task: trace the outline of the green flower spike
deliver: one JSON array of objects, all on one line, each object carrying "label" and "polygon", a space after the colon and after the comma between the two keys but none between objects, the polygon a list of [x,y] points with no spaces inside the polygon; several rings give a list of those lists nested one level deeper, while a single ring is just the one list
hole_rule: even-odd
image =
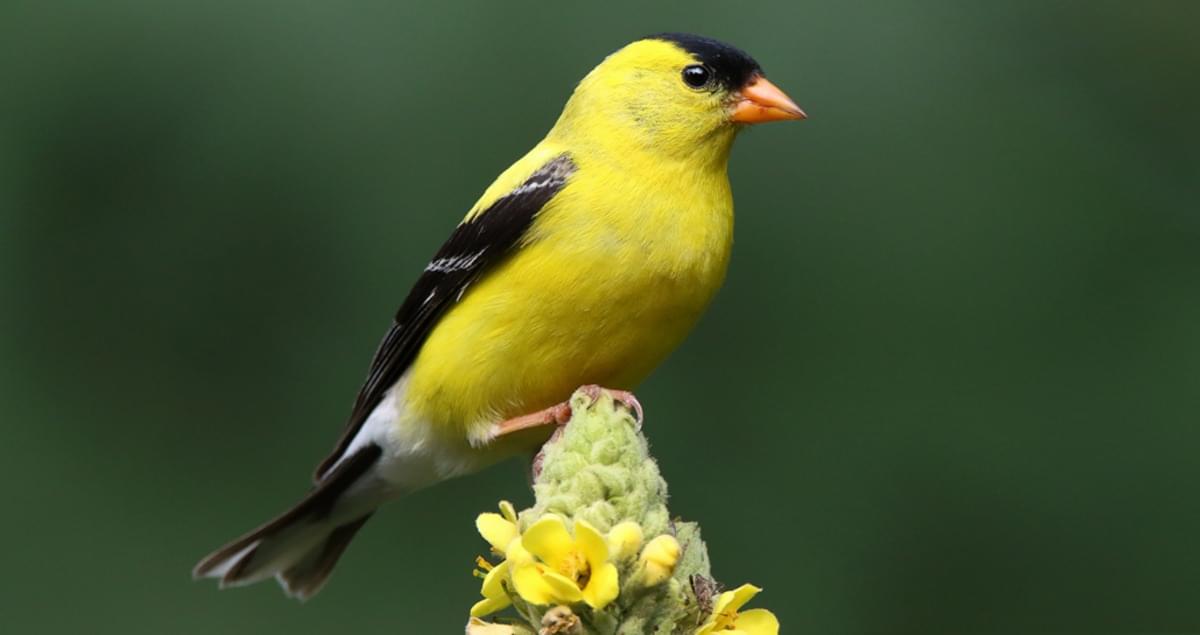
[{"label": "green flower spike", "polygon": [[[480,635],[641,635],[645,633],[688,635],[732,629],[751,635],[777,635],[778,623],[766,609],[737,612],[757,588],[747,585],[718,597],[716,584],[711,577],[708,555],[697,524],[671,520],[666,504],[667,486],[633,417],[604,391],[594,400],[581,390],[571,397],[572,418],[542,450],[541,468],[534,481],[535,505],[516,514],[510,504],[501,502],[501,513],[481,513],[475,525],[488,542],[496,564],[480,558],[483,599],[473,605],[466,633]],[[515,616],[501,617],[491,624],[479,618],[511,608]]]}]

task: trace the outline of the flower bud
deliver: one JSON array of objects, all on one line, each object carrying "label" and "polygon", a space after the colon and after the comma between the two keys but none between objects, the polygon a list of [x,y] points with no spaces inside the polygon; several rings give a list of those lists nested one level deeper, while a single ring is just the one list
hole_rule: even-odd
[{"label": "flower bud", "polygon": [[641,526],[637,523],[632,521],[625,521],[616,525],[609,531],[608,536],[609,549],[613,559],[617,561],[627,561],[636,556],[643,543],[643,534]]},{"label": "flower bud", "polygon": [[672,576],[679,559],[681,551],[678,541],[672,536],[664,534],[656,537],[647,543],[642,552],[640,563],[646,575],[645,581],[648,586],[654,586],[662,583]]},{"label": "flower bud", "polygon": [[539,631],[539,635],[579,635],[583,634],[583,628],[579,617],[573,613],[571,609],[563,604],[551,609],[544,614],[542,622],[542,627]]},{"label": "flower bud", "polygon": [[512,503],[506,500],[501,500],[498,505],[502,516],[504,519],[515,524],[517,521],[518,516]]}]

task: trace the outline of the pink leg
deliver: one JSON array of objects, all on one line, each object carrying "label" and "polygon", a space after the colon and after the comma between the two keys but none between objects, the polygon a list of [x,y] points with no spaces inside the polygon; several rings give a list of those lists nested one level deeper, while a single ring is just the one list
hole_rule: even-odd
[{"label": "pink leg", "polygon": [[[503,421],[498,426],[497,437],[532,428],[550,425],[562,426],[568,422],[571,416],[571,408],[569,401],[560,403],[537,412],[520,416]],[[602,391],[608,392],[614,400],[627,408],[635,415],[636,423],[640,427],[644,419],[644,412],[640,403],[634,395],[628,391],[608,389],[595,385],[586,385],[578,388],[594,400],[598,399]]]},{"label": "pink leg", "polygon": [[501,422],[498,427],[497,437],[528,429],[549,425],[562,426],[571,418],[571,410],[569,402],[563,402],[537,412],[520,416]]}]

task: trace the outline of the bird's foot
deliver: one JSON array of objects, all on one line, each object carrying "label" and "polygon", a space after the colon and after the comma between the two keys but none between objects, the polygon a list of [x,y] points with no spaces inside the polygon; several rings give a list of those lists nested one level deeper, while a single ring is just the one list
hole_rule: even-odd
[{"label": "bird's foot", "polygon": [[634,415],[636,424],[639,429],[642,425],[644,418],[644,413],[643,408],[639,401],[634,394],[628,391],[605,388],[597,385],[584,385],[578,388],[594,401],[599,398],[601,392],[608,392],[617,403],[623,406],[627,409]]},{"label": "bird's foot", "polygon": [[[499,437],[529,429],[548,425],[563,426],[569,421],[572,415],[570,402],[566,401],[539,411],[505,420],[497,425],[495,437]],[[596,385],[586,385],[578,388],[593,400],[599,399],[602,392],[608,392],[617,403],[625,407],[634,415],[636,424],[640,428],[644,418],[644,411],[638,399],[628,391],[609,389]]]},{"label": "bird's foot", "polygon": [[[552,441],[560,436],[566,423],[570,420],[572,413],[570,402],[566,401],[536,412],[503,421],[497,427],[496,438],[524,430],[550,425],[557,426],[549,440]],[[624,407],[634,415],[636,425],[640,429],[644,419],[644,410],[637,398],[629,391],[609,389],[593,384],[579,387],[593,401],[599,398],[602,392],[608,392],[617,403]],[[536,480],[541,471],[544,452],[544,446],[533,458],[531,468],[531,477]]]}]

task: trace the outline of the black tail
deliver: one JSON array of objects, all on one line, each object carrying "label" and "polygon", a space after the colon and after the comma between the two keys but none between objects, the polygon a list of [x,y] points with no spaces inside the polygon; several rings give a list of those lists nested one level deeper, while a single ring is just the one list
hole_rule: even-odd
[{"label": "black tail", "polygon": [[347,546],[381,501],[380,496],[364,477],[382,454],[380,446],[369,444],[344,459],[300,502],[276,518],[222,547],[200,561],[193,570],[193,576],[219,578],[221,587],[246,585],[275,576],[290,596],[307,599],[319,591]]},{"label": "black tail", "polygon": [[307,557],[288,569],[275,575],[289,596],[305,599],[315,595],[323,586],[340,557],[358,531],[372,515],[366,514],[356,520],[336,527],[318,549],[309,550]]}]

